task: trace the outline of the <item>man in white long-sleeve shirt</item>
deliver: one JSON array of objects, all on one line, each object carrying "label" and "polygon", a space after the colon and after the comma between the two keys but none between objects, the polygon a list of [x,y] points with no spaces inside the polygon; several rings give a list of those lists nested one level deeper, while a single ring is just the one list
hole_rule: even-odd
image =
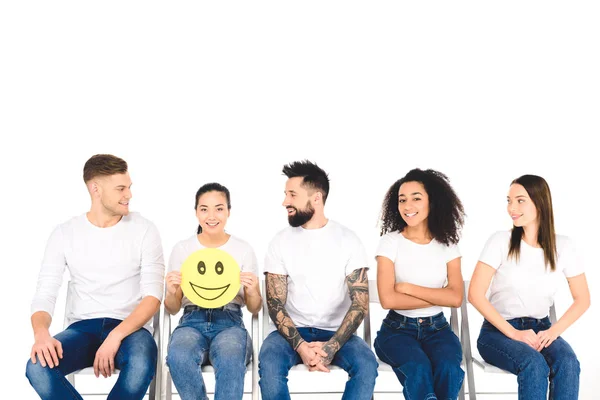
[{"label": "man in white long-sleeve shirt", "polygon": [[[39,275],[36,293],[31,306],[31,319],[35,340],[26,369],[27,377],[41,399],[83,399],[64,376],[82,368],[93,366],[96,375],[110,376],[116,369],[121,370],[118,379],[107,399],[142,399],[155,373],[157,349],[151,334],[150,320],[159,308],[163,293],[164,263],[160,237],[154,224],[137,213],[130,213],[131,182],[125,161],[115,156],[102,154],[91,157],[84,166],[84,179],[92,201],[90,211],[59,225],[49,238]],[[52,337],[48,331],[65,268],[69,270],[71,278],[67,317],[70,324],[66,330]]]}]

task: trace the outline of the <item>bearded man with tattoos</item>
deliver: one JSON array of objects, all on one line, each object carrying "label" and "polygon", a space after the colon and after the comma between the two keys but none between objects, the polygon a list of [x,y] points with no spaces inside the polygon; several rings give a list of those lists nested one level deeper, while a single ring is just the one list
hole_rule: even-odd
[{"label": "bearded man with tattoos", "polygon": [[265,266],[268,312],[276,328],[267,336],[262,345],[259,357],[260,386],[263,400],[281,400],[290,399],[287,383],[288,372],[296,364],[304,363],[312,371],[329,372],[329,365],[336,365],[348,372],[349,377],[342,399],[363,400],[371,399],[376,379],[378,366],[374,354],[364,340],[354,334],[368,310],[368,294],[367,257],[363,246],[356,234],[347,228],[325,217],[324,208],[329,190],[329,179],[326,173],[314,163],[305,160],[291,163],[283,167],[283,172],[287,177],[283,206],[287,209],[290,226],[279,232],[271,242],[265,260]]}]

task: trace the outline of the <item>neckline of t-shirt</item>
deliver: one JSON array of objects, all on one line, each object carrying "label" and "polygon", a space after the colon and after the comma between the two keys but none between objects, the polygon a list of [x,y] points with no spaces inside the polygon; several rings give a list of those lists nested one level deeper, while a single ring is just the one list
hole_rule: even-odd
[{"label": "neckline of t-shirt", "polygon": [[123,221],[127,216],[123,215],[119,221],[115,224],[111,226],[107,227],[100,227],[94,224],[88,219],[87,212],[83,214],[83,217],[87,225],[93,229],[95,229],[99,231],[110,231],[111,229],[115,229],[120,226],[121,226]]},{"label": "neckline of t-shirt", "polygon": [[403,232],[398,232],[399,236],[406,241],[413,244],[417,246],[421,246],[423,247],[431,245],[435,240],[435,238],[432,238],[430,242],[425,244],[415,242],[411,240],[406,238],[402,233]]},{"label": "neckline of t-shirt", "polygon": [[542,250],[543,252],[543,248],[541,247],[536,247],[532,246],[525,241],[526,240],[521,239],[521,244],[525,244],[525,247],[530,249],[533,250]]},{"label": "neckline of t-shirt", "polygon": [[322,232],[327,229],[331,226],[333,221],[330,219],[328,219],[325,225],[319,228],[309,229],[304,228],[304,227],[300,226],[297,228],[300,228],[302,232]]},{"label": "neckline of t-shirt", "polygon": [[202,249],[208,248],[221,249],[229,243],[230,243],[231,239],[232,239],[233,235],[229,234],[226,232],[229,236],[229,237],[226,242],[221,245],[217,247],[208,247],[202,244],[198,238],[198,236],[196,233],[194,236],[195,241],[200,247]]}]

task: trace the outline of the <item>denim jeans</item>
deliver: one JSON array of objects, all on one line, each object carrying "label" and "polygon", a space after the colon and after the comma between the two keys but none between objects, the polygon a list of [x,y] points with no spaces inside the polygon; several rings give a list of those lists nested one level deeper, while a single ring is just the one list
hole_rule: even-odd
[{"label": "denim jeans", "polygon": [[246,365],[251,359],[252,346],[251,339],[244,326],[240,307],[235,304],[229,304],[224,307],[216,309],[204,309],[194,306],[187,306],[177,327],[172,334],[168,348],[168,354],[166,360],[174,383],[182,400],[200,399],[204,400],[208,399],[202,374],[201,367],[209,363],[214,367],[216,384],[215,391],[215,400],[229,400],[242,399],[246,369]]},{"label": "denim jeans", "polygon": [[[574,400],[578,399],[580,365],[574,352],[569,344],[559,336],[549,347],[543,349],[539,352],[523,342],[513,340],[509,338],[487,321],[484,321],[477,343],[478,350],[483,359],[488,363],[517,375],[518,385],[518,398],[524,400],[546,400],[548,390],[548,378],[550,382],[549,400]],[[550,328],[551,324],[548,318],[538,319],[525,317],[507,320],[515,329],[522,330],[532,329],[535,333]]]},{"label": "denim jeans", "polygon": [[[38,359],[35,365],[29,359],[26,369],[26,375],[30,383],[41,398],[45,400],[62,400],[75,399],[82,400],[81,396],[67,380],[65,376],[73,372],[93,365],[96,353],[110,332],[123,321],[109,318],[99,318],[79,321],[72,324],[64,331],[54,336],[62,344],[63,352],[63,358],[59,360],[59,365],[52,368],[48,366],[42,367]],[[152,336],[146,329],[142,328],[128,336],[123,340],[114,358],[115,368],[120,369],[117,381],[108,396],[108,400],[127,399],[143,399],[156,371],[157,347]]]},{"label": "denim jeans", "polygon": [[[262,400],[290,400],[290,395],[287,383],[287,376],[290,369],[295,365],[303,363],[301,357],[278,331],[273,331],[263,342],[259,357],[259,371]],[[350,339],[345,343],[335,355],[332,361],[332,365],[336,365],[348,372],[349,376],[342,399],[347,400],[370,400],[374,390],[378,364],[373,353],[364,340],[353,334]],[[326,343],[336,332],[301,326],[298,330],[302,338],[307,342],[320,341]]]},{"label": "denim jeans", "polygon": [[391,310],[383,321],[374,343],[375,352],[380,359],[392,367],[403,387],[404,397],[408,400],[456,399],[463,383],[464,373],[460,366],[462,359],[462,349],[458,338],[451,330],[442,312],[432,317],[412,318],[406,317]]}]

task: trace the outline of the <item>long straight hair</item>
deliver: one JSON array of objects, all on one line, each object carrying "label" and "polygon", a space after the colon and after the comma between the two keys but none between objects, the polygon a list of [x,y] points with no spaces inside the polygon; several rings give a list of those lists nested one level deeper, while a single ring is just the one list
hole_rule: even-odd
[{"label": "long straight hair", "polygon": [[[537,236],[537,241],[543,250],[545,265],[550,267],[551,271],[555,271],[557,254],[552,201],[550,189],[546,181],[541,177],[534,175],[524,175],[510,182],[512,184],[518,184],[524,187],[536,208],[539,224]],[[509,250],[508,254],[509,258],[513,257],[518,261],[520,257],[521,242],[524,232],[522,227],[513,226],[511,234]]]}]

